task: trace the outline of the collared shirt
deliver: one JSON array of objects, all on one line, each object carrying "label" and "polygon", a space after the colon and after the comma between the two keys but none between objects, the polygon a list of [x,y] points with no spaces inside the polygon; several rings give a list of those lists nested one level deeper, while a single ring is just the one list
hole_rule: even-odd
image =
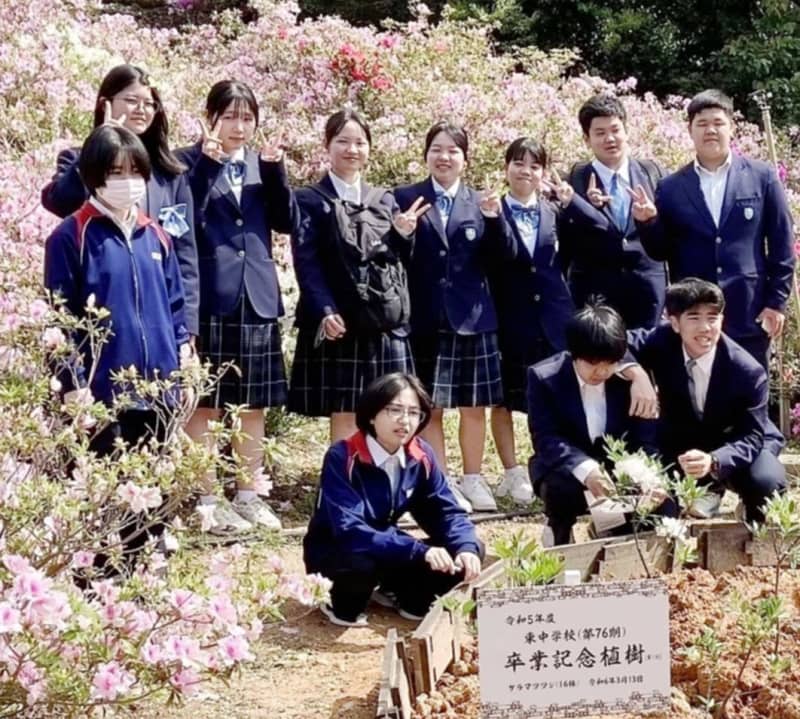
[{"label": "collared shirt", "polygon": [[[431,177],[433,188],[437,196],[438,195],[443,193],[451,199],[450,208],[451,208],[460,187],[460,179],[457,180],[450,188],[446,189],[437,182],[435,178]],[[446,226],[449,218],[449,212],[445,213],[441,207],[437,204],[437,208],[439,211],[443,225]]]},{"label": "collared shirt", "polygon": [[592,160],[592,167],[597,174],[606,194],[610,191],[613,175],[617,174],[622,182],[623,189],[626,187],[631,188],[630,167],[630,159],[625,157],[618,170],[614,170],[605,165],[597,159]]},{"label": "collared shirt", "polygon": [[719,227],[720,220],[728,176],[732,161],[732,155],[729,153],[727,158],[723,164],[715,170],[711,171],[705,168],[695,159],[694,168],[699,177],[700,185],[703,197],[716,226]]},{"label": "collared shirt", "polygon": [[[227,178],[232,191],[238,203],[241,203],[242,188],[244,180],[244,174],[236,181],[232,181],[230,176],[228,174]],[[244,147],[240,147],[232,153],[227,162],[243,163],[245,163],[245,152]]]},{"label": "collared shirt", "polygon": [[367,434],[366,439],[369,451],[375,465],[384,470],[389,478],[391,485],[393,495],[399,483],[401,470],[406,467],[406,457],[405,448],[402,446],[393,454],[388,453],[372,435]]},{"label": "collared shirt", "polygon": [[[515,223],[524,244],[532,257],[533,257],[538,237],[538,226],[534,227],[527,222],[515,219]],[[534,195],[526,205],[513,198],[510,194],[506,194],[505,200],[510,209],[519,208],[539,208],[539,198]]]},{"label": "collared shirt", "polygon": [[129,214],[126,220],[121,220],[113,213],[111,209],[107,207],[99,200],[94,196],[89,197],[89,203],[98,210],[105,216],[112,220],[117,227],[121,230],[125,239],[129,242],[135,228],[137,216],[137,209],[135,206],[129,210]]},{"label": "collared shirt", "polygon": [[[702,411],[704,411],[713,363],[715,358],[716,350],[716,345],[708,352],[695,359],[695,363],[693,367],[692,374],[694,384],[696,405]],[[682,350],[685,366],[691,359],[683,346]]]},{"label": "collared shirt", "polygon": [[[588,434],[592,442],[605,433],[606,425],[606,406],[605,383],[597,385],[591,385],[583,381],[576,371],[576,376],[579,386],[584,413],[586,417]],[[573,469],[573,474],[580,482],[585,483],[586,477],[600,466],[594,459],[586,459]]]},{"label": "collared shirt", "polygon": [[357,205],[361,205],[361,188],[360,173],[356,178],[354,184],[349,184],[339,177],[333,171],[329,171],[329,176],[340,199]]}]

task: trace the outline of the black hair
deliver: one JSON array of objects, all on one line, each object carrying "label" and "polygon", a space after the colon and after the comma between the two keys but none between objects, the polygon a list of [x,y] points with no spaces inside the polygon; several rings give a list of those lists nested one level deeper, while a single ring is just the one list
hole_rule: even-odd
[{"label": "black hair", "polygon": [[721,314],[725,308],[725,299],[721,289],[714,283],[695,277],[689,277],[668,286],[666,291],[665,306],[668,315],[678,317],[693,307],[705,304],[711,305]]},{"label": "black hair", "polygon": [[573,358],[587,361],[593,364],[600,362],[616,362],[622,359],[627,349],[626,327],[619,313],[611,307],[598,301],[591,302],[576,311],[565,327],[566,345]]},{"label": "black hair", "polygon": [[111,102],[113,98],[135,82],[149,88],[156,106],[152,122],[146,131],[139,136],[149,156],[152,167],[165,174],[174,176],[183,173],[187,168],[173,154],[168,146],[169,125],[158,90],[152,85],[149,77],[143,69],[129,64],[123,64],[115,67],[106,74],[99,87],[94,113],[94,127],[96,128],[103,124],[105,117],[105,101]]},{"label": "black hair", "polygon": [[525,159],[526,154],[530,155],[534,162],[538,164],[543,168],[547,167],[549,158],[543,145],[535,139],[528,137],[520,137],[516,139],[507,147],[505,155],[505,164],[509,165],[512,161],[523,160]]},{"label": "black hair", "polygon": [[443,132],[449,136],[452,140],[461,150],[464,156],[465,162],[468,158],[468,137],[465,129],[461,126],[445,120],[441,120],[432,125],[426,135],[424,145],[423,159],[427,159],[427,155],[432,144],[435,138],[439,133]]},{"label": "black hair", "polygon": [[627,113],[621,101],[615,96],[608,94],[598,94],[593,96],[582,105],[578,114],[578,118],[584,135],[589,135],[592,121],[596,118],[601,117],[614,117],[619,118],[624,126],[627,121]]},{"label": "black hair", "polygon": [[126,128],[112,125],[102,125],[93,130],[82,146],[78,168],[82,181],[93,196],[97,188],[102,187],[110,174],[119,155],[127,156],[146,182],[151,176],[151,162],[145,146],[137,135]]},{"label": "black hair", "polygon": [[416,376],[401,372],[395,372],[381,376],[370,383],[358,400],[355,413],[356,425],[363,433],[375,436],[375,430],[372,423],[376,416],[404,389],[410,388],[416,393],[423,416],[420,422],[415,429],[414,434],[421,432],[429,422],[433,405],[430,396],[420,381]]},{"label": "black hair", "polygon": [[721,109],[732,121],[734,112],[733,101],[728,96],[718,89],[708,89],[697,94],[692,98],[687,108],[688,121],[690,126],[696,115],[707,109]]},{"label": "black hair", "polygon": [[212,127],[233,102],[235,110],[240,111],[243,104],[254,114],[256,127],[259,122],[259,110],[257,101],[253,92],[249,86],[244,83],[233,80],[223,80],[214,84],[208,94],[206,101],[206,115]]},{"label": "black hair", "polygon": [[326,122],[324,130],[325,146],[327,148],[335,137],[341,133],[348,122],[354,122],[362,129],[367,141],[371,148],[372,142],[371,132],[368,124],[362,115],[352,108],[345,108],[330,116]]}]

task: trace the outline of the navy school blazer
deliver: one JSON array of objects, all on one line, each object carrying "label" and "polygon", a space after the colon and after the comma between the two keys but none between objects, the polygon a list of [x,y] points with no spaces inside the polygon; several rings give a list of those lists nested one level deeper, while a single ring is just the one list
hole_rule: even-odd
[{"label": "navy school blazer", "polygon": [[[327,314],[339,313],[346,322],[358,310],[351,278],[343,264],[334,238],[331,234],[333,208],[331,202],[310,187],[298,189],[296,195],[299,208],[300,220],[292,237],[292,248],[294,268],[300,291],[295,320],[296,327],[316,329]],[[392,228],[387,239],[388,244],[404,264],[408,265],[414,242],[413,236],[404,238]],[[386,191],[380,201],[392,216],[397,212],[397,206],[391,193]],[[335,188],[327,172],[320,182],[332,196],[337,196]],[[366,198],[371,186],[361,181],[361,200]],[[403,334],[408,329],[398,328],[393,334]]]},{"label": "navy school blazer", "polygon": [[[195,241],[193,201],[186,174],[171,176],[154,169],[147,184],[147,191],[144,203],[140,204],[140,211],[157,221],[163,220],[160,216],[165,208],[178,208],[187,226],[182,233],[170,231],[170,222],[161,223],[171,236],[180,269],[185,299],[185,317],[189,332],[194,335],[199,334],[199,282],[197,248]],[[68,148],[59,153],[56,172],[51,181],[41,190],[41,203],[46,209],[64,219],[79,209],[90,196],[78,172],[78,162],[81,148]]]},{"label": "navy school blazer", "polygon": [[412,334],[431,335],[448,328],[458,334],[469,335],[498,330],[497,317],[486,274],[490,260],[499,256],[514,258],[514,240],[502,218],[485,218],[480,211],[480,194],[461,181],[445,228],[442,224],[431,179],[396,189],[394,195],[401,211],[406,211],[420,195],[432,208],[418,220],[414,250],[409,273]]},{"label": "navy school blazer", "polygon": [[491,288],[498,316],[501,348],[517,343],[526,344],[540,336],[544,337],[554,352],[565,350],[565,325],[574,313],[574,306],[565,280],[560,248],[561,231],[565,222],[574,222],[581,227],[591,228],[604,221],[599,212],[576,194],[565,208],[544,198],[539,201],[540,221],[537,240],[532,258],[520,235],[508,203],[503,198],[503,213],[504,231],[510,234],[513,240],[513,257],[503,262],[493,262],[490,271]]},{"label": "navy school blazer", "polygon": [[[602,295],[620,312],[628,327],[651,327],[658,323],[663,302],[666,284],[666,268],[664,262],[652,259],[644,250],[636,223],[631,212],[624,232],[617,227],[612,216],[610,207],[607,203],[600,211],[603,221],[592,227],[579,226],[572,220],[568,220],[564,233],[565,255],[570,265],[569,270],[570,286],[576,306],[582,306],[591,295]],[[664,177],[664,172],[658,164],[652,162],[653,172],[648,173],[641,162],[632,158],[628,161],[632,187],[643,186],[652,198],[656,189],[654,179]],[[591,173],[595,173],[598,186],[604,193],[608,192],[590,162],[579,166],[574,166],[570,174],[570,182],[581,198],[586,199]]]},{"label": "navy school blazer", "polygon": [[[594,442],[590,439],[577,376],[574,369],[572,355],[568,352],[561,352],[529,368],[527,384],[528,419],[534,450],[531,466],[534,483],[541,482],[544,477],[552,473],[572,475],[573,470],[586,459],[593,459],[604,465],[606,459],[601,437]],[[656,454],[655,422],[629,416],[630,400],[630,383],[615,375],[606,381],[606,424],[605,433],[616,438],[625,438],[629,451],[643,449],[650,454]]]},{"label": "navy school blazer", "polygon": [[650,256],[668,262],[671,282],[694,276],[716,283],[722,288],[726,301],[724,332],[735,339],[762,336],[763,331],[755,320],[765,306],[784,311],[791,290],[794,267],[793,225],[783,189],[773,168],[764,162],[733,155],[718,229],[706,205],[694,165],[690,163],[659,183],[655,196],[659,216],[647,223],[638,223],[643,245]]},{"label": "navy school blazer", "polygon": [[283,315],[284,311],[275,263],[272,258],[272,231],[291,234],[298,220],[297,204],[289,184],[283,162],[262,162],[258,154],[245,148],[245,172],[240,203],[236,199],[224,171],[225,165],[203,154],[200,143],[176,152],[189,169],[187,173],[194,201],[195,221],[200,272],[200,313],[204,318],[212,315],[225,316],[234,311],[241,298],[246,295],[259,316],[265,319],[273,319]]},{"label": "navy school blazer", "polygon": [[768,380],[763,367],[745,350],[723,333],[717,345],[702,419],[698,418],[692,406],[680,336],[668,325],[664,324],[653,330],[640,330],[629,332],[630,348],[642,366],[653,374],[659,392],[660,416],[658,423],[658,444],[666,462],[677,462],[677,456],[690,449],[697,449],[714,454],[720,462],[720,479],[726,480],[732,471],[747,467],[754,462],[763,447],[777,455],[784,442],[782,435],[767,416]]}]

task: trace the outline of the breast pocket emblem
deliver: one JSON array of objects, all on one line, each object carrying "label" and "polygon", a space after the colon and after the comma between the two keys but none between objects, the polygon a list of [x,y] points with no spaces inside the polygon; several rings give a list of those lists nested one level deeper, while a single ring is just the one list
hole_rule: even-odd
[{"label": "breast pocket emblem", "polygon": [[744,210],[744,216],[745,220],[749,221],[753,219],[754,215],[754,209],[751,207],[745,207]]}]

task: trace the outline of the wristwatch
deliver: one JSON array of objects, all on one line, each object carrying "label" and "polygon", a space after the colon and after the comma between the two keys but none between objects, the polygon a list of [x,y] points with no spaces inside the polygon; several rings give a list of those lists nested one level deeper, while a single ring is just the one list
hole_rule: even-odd
[{"label": "wristwatch", "polygon": [[711,466],[709,474],[710,474],[712,478],[716,480],[719,479],[720,465],[719,458],[715,455],[711,453]]}]

